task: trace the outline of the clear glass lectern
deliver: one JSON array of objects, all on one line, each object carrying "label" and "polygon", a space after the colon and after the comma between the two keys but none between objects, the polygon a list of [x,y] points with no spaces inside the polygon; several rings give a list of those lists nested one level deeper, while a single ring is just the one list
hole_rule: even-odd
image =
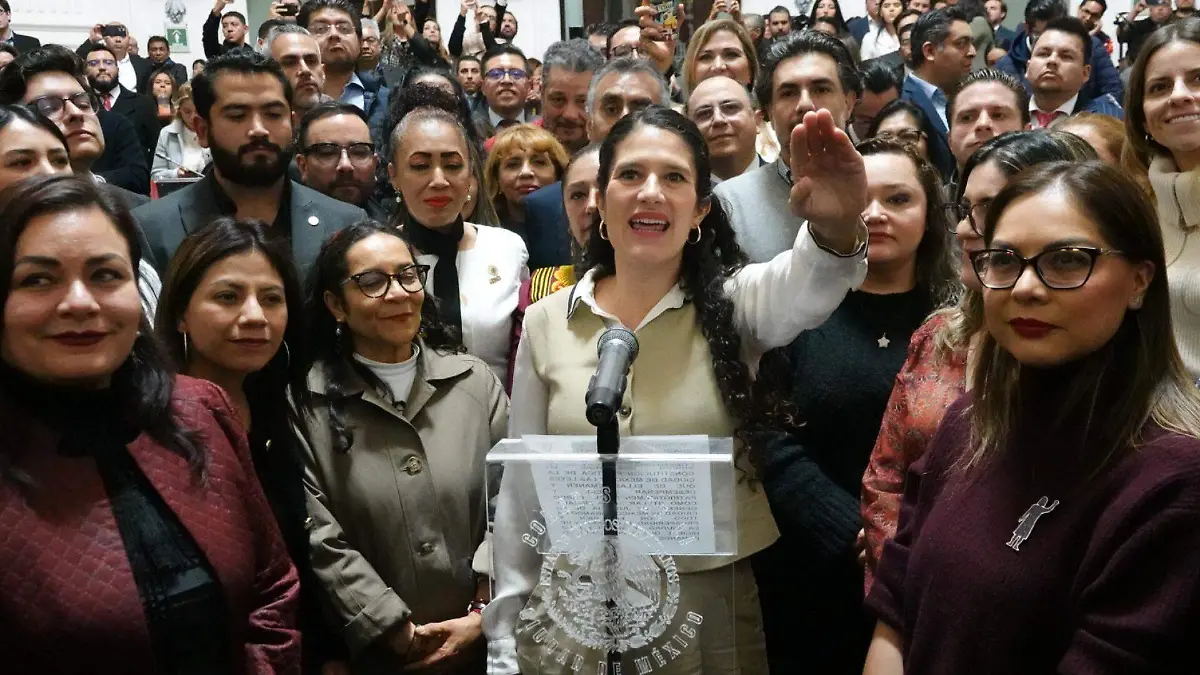
[{"label": "clear glass lectern", "polygon": [[619,454],[598,453],[595,436],[529,436],[501,442],[487,455],[487,483],[494,521],[492,540],[493,612],[507,615],[502,622],[515,638],[512,658],[523,675],[699,675],[723,661],[736,663],[733,560],[738,542],[736,482],[732,439],[701,436],[628,437],[620,439]]}]

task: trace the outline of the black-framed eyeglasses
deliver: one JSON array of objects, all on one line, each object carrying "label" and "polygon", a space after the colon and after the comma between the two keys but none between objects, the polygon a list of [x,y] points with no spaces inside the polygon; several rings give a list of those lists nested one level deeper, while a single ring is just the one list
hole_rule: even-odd
[{"label": "black-framed eyeglasses", "polygon": [[950,217],[949,227],[953,232],[960,221],[966,219],[971,228],[977,235],[982,236],[983,224],[986,218],[987,210],[992,200],[984,200],[973,205],[964,198],[957,203],[947,204],[945,208]]},{"label": "black-framed eyeglasses", "polygon": [[372,298],[379,298],[387,294],[393,280],[404,290],[410,293],[416,293],[423,290],[431,267],[427,265],[419,265],[415,264],[403,267],[395,273],[391,274],[378,270],[371,270],[352,275],[342,284],[353,282],[365,296]]},{"label": "black-framed eyeglasses", "polygon": [[335,164],[340,161],[343,155],[347,156],[351,164],[358,166],[367,165],[375,156],[375,147],[373,143],[367,142],[358,142],[345,145],[329,142],[313,143],[302,150],[303,154],[311,161],[327,165]]},{"label": "black-framed eyeglasses", "polygon": [[1010,249],[986,249],[974,252],[969,255],[975,274],[984,287],[995,290],[1005,290],[1014,287],[1028,265],[1032,266],[1041,282],[1053,290],[1071,290],[1083,286],[1091,276],[1098,258],[1103,255],[1123,255],[1122,251],[1093,247],[1065,246],[1045,250],[1029,259]]},{"label": "black-framed eyeglasses", "polygon": [[610,57],[614,59],[632,56],[632,57],[637,58],[641,56],[640,48],[636,46],[624,45],[612,49]]},{"label": "black-framed eyeglasses", "polygon": [[91,59],[86,62],[86,66],[93,67],[97,67],[101,65],[108,67],[115,67],[118,62],[114,59]]},{"label": "black-framed eyeglasses", "polygon": [[64,111],[68,101],[81,112],[85,113],[97,111],[99,104],[98,100],[91,92],[83,91],[65,97],[50,95],[38,97],[32,100],[28,106],[50,119],[57,119]]},{"label": "black-framed eyeglasses", "polygon": [[485,76],[489,79],[495,81],[501,81],[506,75],[516,82],[524,81],[528,77],[528,73],[522,69],[510,68],[512,69],[498,68],[494,68],[486,71]]}]

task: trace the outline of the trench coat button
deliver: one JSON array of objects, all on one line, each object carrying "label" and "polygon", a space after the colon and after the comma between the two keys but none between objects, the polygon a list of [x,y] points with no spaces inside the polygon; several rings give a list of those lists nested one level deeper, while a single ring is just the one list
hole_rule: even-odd
[{"label": "trench coat button", "polygon": [[427,556],[433,553],[436,547],[431,543],[426,542],[420,545],[418,549],[419,554],[423,556]]},{"label": "trench coat button", "polygon": [[423,470],[423,463],[418,456],[410,456],[406,462],[403,470],[410,475],[415,475],[419,473]]},{"label": "trench coat button", "polygon": [[619,415],[623,418],[629,418],[632,413],[632,408],[628,405],[623,405],[619,410]]}]

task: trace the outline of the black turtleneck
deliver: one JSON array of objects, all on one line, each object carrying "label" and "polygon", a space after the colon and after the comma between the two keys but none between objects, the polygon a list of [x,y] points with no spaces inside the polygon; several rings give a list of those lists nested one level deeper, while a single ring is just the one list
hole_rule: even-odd
[{"label": "black turtleneck", "polygon": [[0,362],[0,391],[9,392],[11,401],[60,437],[58,452],[68,456],[92,458],[103,481],[146,616],[147,625],[160,671],[174,675],[210,675],[232,672],[224,595],[215,574],[200,548],[139,467],[127,447],[142,433],[132,422],[130,403],[137,394],[117,386],[101,389],[85,389],[47,384]]},{"label": "black turtleneck", "polygon": [[445,323],[461,332],[461,320],[460,297],[457,263],[458,248],[465,231],[464,220],[460,217],[443,229],[437,229],[426,226],[412,219],[404,227],[404,233],[413,246],[423,253],[438,256],[433,271],[433,294],[439,300],[438,308]]}]

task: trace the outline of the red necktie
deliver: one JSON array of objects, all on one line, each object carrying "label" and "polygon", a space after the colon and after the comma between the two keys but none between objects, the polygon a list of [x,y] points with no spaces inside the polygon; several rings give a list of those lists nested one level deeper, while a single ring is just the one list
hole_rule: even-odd
[{"label": "red necktie", "polygon": [[1061,111],[1044,112],[1035,110],[1034,115],[1038,122],[1039,128],[1048,128],[1053,121],[1063,114]]},{"label": "red necktie", "polygon": [[112,103],[113,103],[111,94],[106,94],[104,98],[104,106],[107,111],[111,111],[112,107]]}]

